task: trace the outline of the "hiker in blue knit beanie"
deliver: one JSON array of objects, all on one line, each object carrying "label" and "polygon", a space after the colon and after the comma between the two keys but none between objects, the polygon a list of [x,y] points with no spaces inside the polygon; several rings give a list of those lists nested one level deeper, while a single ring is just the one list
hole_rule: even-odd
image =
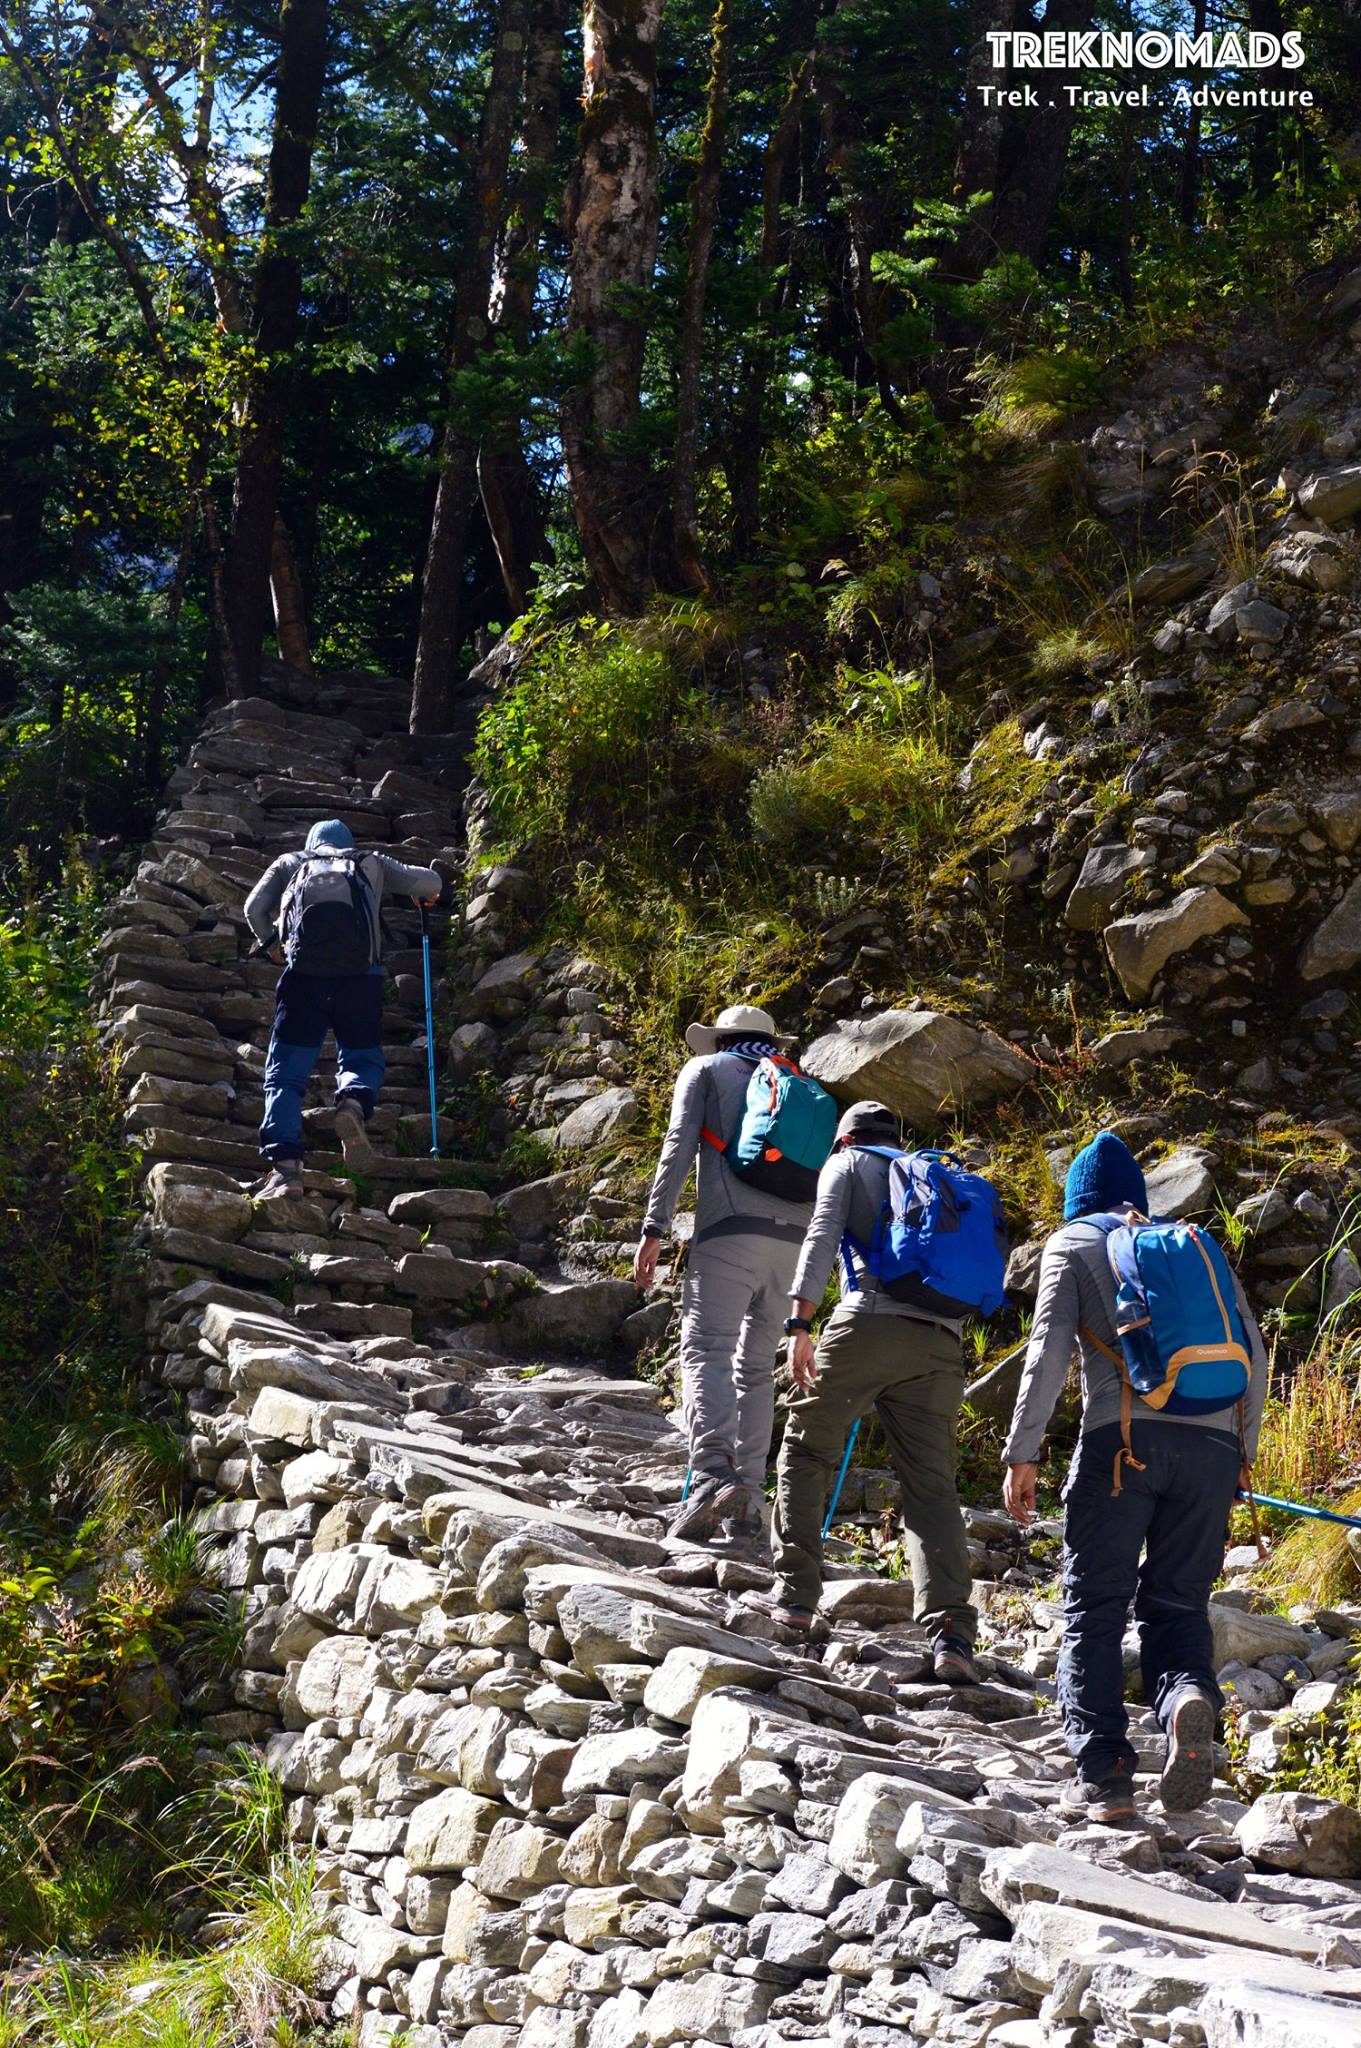
[{"label": "hiker in blue knit beanie", "polygon": [[1084,1216],[1115,1211],[1126,1203],[1147,1215],[1147,1189],[1144,1174],[1125,1142],[1112,1132],[1103,1131],[1075,1155],[1067,1172],[1064,1191],[1064,1218],[1067,1223]]},{"label": "hiker in blue knit beanie", "polygon": [[1045,1433],[1077,1350],[1083,1387],[1081,1434],[1064,1492],[1064,1633],[1058,1668],[1059,1705],[1077,1776],[1063,1788],[1059,1803],[1067,1818],[1127,1828],[1135,1818],[1136,1753],[1128,1739],[1122,1646],[1132,1601],[1138,1626],[1144,1695],[1156,1713],[1168,1744],[1158,1792],[1166,1813],[1188,1812],[1212,1790],[1215,1725],[1224,1700],[1217,1680],[1207,1602],[1223,1564],[1225,1532],[1234,1497],[1254,1452],[1268,1375],[1261,1338],[1236,1277],[1232,1276],[1239,1322],[1253,1369],[1241,1404],[1178,1413],[1135,1399],[1124,1368],[1111,1251],[1113,1229],[1134,1219],[1147,1226],[1148,1191],[1140,1166],[1119,1136],[1104,1130],[1075,1155],[1065,1180],[1064,1223],[1045,1243],[1024,1369],[1006,1448],[1005,1506],[1021,1527],[1032,1521]]}]

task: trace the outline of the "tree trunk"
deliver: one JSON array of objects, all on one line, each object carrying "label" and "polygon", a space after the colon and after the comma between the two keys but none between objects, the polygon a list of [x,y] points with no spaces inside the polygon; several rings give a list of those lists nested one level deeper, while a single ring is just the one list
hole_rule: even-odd
[{"label": "tree trunk", "polygon": [[459,373],[490,344],[490,292],[495,251],[505,211],[507,179],[516,105],[524,71],[530,0],[502,0],[489,80],[482,110],[468,227],[457,284],[451,348],[449,403],[441,450],[440,473],[424,568],[410,726],[414,733],[447,731],[452,716],[460,638],[461,585],[465,547],[476,495],[478,423],[470,418],[458,388]]},{"label": "tree trunk", "polygon": [[1042,31],[1078,32],[1091,28],[1096,0],[1047,0],[1041,22],[1034,21],[1034,0],[973,0],[973,40],[968,65],[964,125],[956,170],[955,197],[960,204],[989,191],[993,201],[966,227],[944,265],[949,276],[962,280],[978,278],[998,255],[1015,253],[1037,263],[1043,254],[1063,178],[1075,115],[1064,86],[1081,82],[1080,74],[1055,70],[1042,73],[1042,104],[1036,110],[984,106],[977,87],[987,81],[997,86],[1034,82],[1035,73],[1022,73],[1009,80],[993,66],[986,33],[1039,27]]},{"label": "tree trunk", "polygon": [[566,214],[570,244],[569,338],[587,353],[586,368],[563,405],[563,441],[570,496],[584,551],[606,607],[627,613],[640,611],[654,586],[653,555],[658,513],[656,488],[638,441],[642,372],[647,324],[644,299],[653,279],[659,214],[655,113],[656,47],[665,0],[584,0],[584,116]]},{"label": "tree trunk", "polygon": [[861,157],[863,138],[855,103],[844,87],[855,77],[855,54],[837,33],[842,15],[848,13],[854,0],[837,0],[825,44],[815,59],[813,85],[827,151],[828,170],[841,195],[846,221],[845,279],[853,323],[865,366],[876,385],[884,408],[900,424],[903,417],[880,346],[878,303],[871,262],[881,243],[875,207],[869,191]]},{"label": "tree trunk", "polygon": [[327,0],[279,0],[280,52],[264,210],[264,231],[252,298],[252,336],[260,363],[248,390],[240,431],[228,565],[229,606],[240,686],[249,691],[257,685],[267,619],[291,356],[300,325],[301,266],[295,234],[308,194],[327,55]]},{"label": "tree trunk", "polygon": [[279,656],[286,665],[310,673],[312,666],[306,626],[306,606],[302,583],[295,563],[282,517],[275,512],[270,580],[274,609],[276,634]]},{"label": "tree trunk", "polygon": [[[1266,107],[1255,110],[1249,118],[1249,167],[1253,193],[1258,198],[1268,197],[1281,169],[1282,109]],[[1285,23],[1281,0],[1248,0],[1248,20],[1252,30],[1269,32],[1278,38],[1284,33]],[[1289,89],[1293,78],[1278,65],[1264,68],[1254,74],[1252,83],[1267,92]]]},{"label": "tree trunk", "polygon": [[708,275],[717,217],[726,125],[732,25],[731,0],[717,0],[712,25],[711,62],[706,115],[695,177],[691,187],[687,263],[678,348],[676,428],[672,466],[673,526],[675,553],[682,578],[696,592],[704,593],[713,583],[700,558],[697,528],[697,481],[700,381]]},{"label": "tree trunk", "polygon": [[[1184,227],[1194,226],[1198,206],[1201,160],[1202,110],[1196,105],[1188,110],[1186,135],[1182,150],[1178,202],[1178,216]],[[1198,36],[1205,32],[1207,16],[1207,0],[1195,0],[1193,32]]]},{"label": "tree trunk", "polygon": [[817,0],[791,26],[795,47],[805,52],[792,60],[784,103],[764,151],[762,174],[762,223],[758,265],[759,293],[756,317],[745,357],[731,454],[728,469],[738,547],[748,549],[760,528],[760,468],[764,403],[773,360],[773,339],[769,326],[777,311],[774,280],[781,256],[781,209],[800,134],[813,54],[805,46],[812,39]]},{"label": "tree trunk", "polygon": [[[519,351],[528,342],[540,271],[540,247],[558,136],[567,0],[536,0],[530,24],[521,125],[515,155],[517,170],[493,298],[496,336]],[[484,507],[512,615],[523,611],[531,585],[533,564],[548,559],[549,549],[537,486],[523,447],[523,421],[518,415],[514,420],[493,425],[479,453],[479,477]]]}]

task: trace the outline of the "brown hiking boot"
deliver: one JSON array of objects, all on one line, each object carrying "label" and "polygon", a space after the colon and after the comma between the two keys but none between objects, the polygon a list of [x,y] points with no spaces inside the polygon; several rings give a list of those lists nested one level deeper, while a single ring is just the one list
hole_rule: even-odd
[{"label": "brown hiking boot", "polygon": [[1138,1810],[1131,1781],[1126,1775],[1089,1783],[1078,1777],[1064,1785],[1058,1803],[1060,1813],[1075,1825],[1084,1821],[1119,1828],[1133,1827],[1138,1819]]},{"label": "brown hiking boot", "polygon": [[1167,1732],[1168,1750],[1159,1786],[1163,1807],[1168,1814],[1188,1813],[1201,1805],[1211,1792],[1214,1772],[1214,1737],[1217,1714],[1212,1700],[1197,1689],[1188,1688],[1174,1699]]}]

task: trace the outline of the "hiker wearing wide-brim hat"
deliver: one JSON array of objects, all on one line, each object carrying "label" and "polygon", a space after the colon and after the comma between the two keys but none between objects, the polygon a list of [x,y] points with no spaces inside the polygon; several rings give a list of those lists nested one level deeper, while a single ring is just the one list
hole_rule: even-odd
[{"label": "hiker wearing wide-brim hat", "polygon": [[[890,1211],[891,1167],[906,1160],[901,1120],[889,1105],[868,1099],[849,1106],[838,1123],[833,1151],[820,1176],[815,1207],[793,1277],[789,1362],[795,1388],[780,1449],[774,1527],[775,1589],[768,1608],[789,1629],[812,1629],[822,1588],[824,1515],[830,1524],[838,1462],[865,1416],[878,1415],[898,1479],[916,1619],[930,1634],[936,1676],[955,1685],[975,1683],[973,1651],[977,1625],[966,1533],[956,1485],[958,1419],[966,1382],[960,1333],[962,1313],[899,1298],[879,1279],[877,1253]],[[814,1341],[811,1326],[835,1267],[840,1280],[840,1301]]]},{"label": "hiker wearing wide-brim hat", "polygon": [[[1239,1281],[1202,1227],[1150,1219],[1144,1173],[1119,1134],[1105,1130],[1077,1152],[1066,1175],[1063,1225],[1046,1241],[1023,1373],[1005,1452],[1004,1504],[1021,1527],[1033,1520],[1043,1438],[1076,1349],[1081,1367],[1083,1425],[1064,1491],[1064,1634],[1058,1666],[1059,1704],[1077,1777],[1062,1790],[1061,1805],[1071,1818],[1127,1827],[1135,1816],[1137,1754],[1128,1740],[1123,1646],[1131,1601],[1138,1624],[1143,1691],[1168,1740],[1159,1790],[1165,1812],[1192,1811],[1212,1790],[1214,1726],[1224,1700],[1216,1675],[1208,1601],[1223,1565],[1224,1535],[1236,1491],[1256,1447],[1268,1375],[1263,1342]],[[1130,1379],[1126,1343],[1135,1345],[1142,1391]]]},{"label": "hiker wearing wide-brim hat", "polygon": [[786,1056],[790,1044],[766,1009],[734,1004],[710,1022],[691,1023],[684,1036],[692,1054],[678,1078],[633,1269],[644,1290],[654,1283],[662,1243],[691,1170],[696,1172],[695,1223],[682,1295],[681,1390],[691,1469],[688,1491],[673,1524],[673,1533],[700,1541],[716,1536],[723,1524],[739,1540],[757,1541],[763,1534],[761,1506],[774,1417],[774,1367],[788,1313],[788,1289],[820,1165],[832,1141],[835,1106]]},{"label": "hiker wearing wide-brim hat", "polygon": [[243,913],[262,950],[282,965],[264,1076],[265,1105],[259,1147],[271,1170],[257,1193],[269,1199],[303,1187],[302,1102],[328,1030],[334,1032],[337,1052],[335,1129],[347,1167],[360,1172],[373,1164],[374,1151],[365,1129],[386,1071],[382,1038],[381,901],[386,887],[432,906],[443,886],[435,870],[403,864],[388,855],[359,851],[344,820],[326,819],[312,825],[303,848],[274,859],[246,900]]}]

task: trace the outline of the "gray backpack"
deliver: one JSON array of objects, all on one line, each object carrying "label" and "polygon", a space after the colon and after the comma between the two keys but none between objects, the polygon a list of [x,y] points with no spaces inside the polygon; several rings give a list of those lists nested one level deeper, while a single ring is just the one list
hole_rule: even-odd
[{"label": "gray backpack", "polygon": [[303,855],[283,894],[280,911],[280,929],[288,967],[303,975],[341,975],[366,973],[374,960],[372,894],[357,852],[318,848]]}]

